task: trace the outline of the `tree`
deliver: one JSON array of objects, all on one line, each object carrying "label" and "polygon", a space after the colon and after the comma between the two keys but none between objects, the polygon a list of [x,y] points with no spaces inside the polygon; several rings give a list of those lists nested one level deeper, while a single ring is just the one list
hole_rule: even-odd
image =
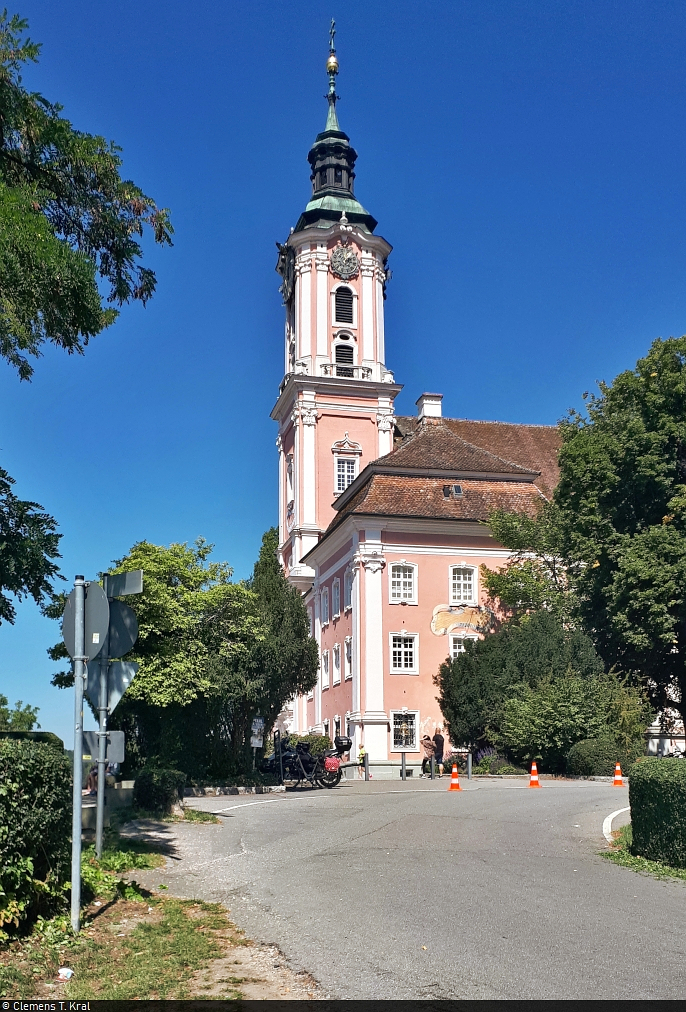
[{"label": "tree", "polygon": [[545,771],[558,772],[563,770],[570,748],[578,742],[587,739],[609,739],[627,753],[640,754],[644,749],[644,730],[654,716],[641,691],[626,685],[612,672],[583,677],[571,668],[561,676],[545,678],[537,685],[520,684],[512,687],[511,693],[495,714],[487,735],[492,744],[505,749],[515,760],[521,762],[540,761]]},{"label": "tree", "polygon": [[439,689],[438,700],[453,743],[472,747],[487,740],[488,730],[499,726],[499,714],[506,699],[512,697],[516,686],[527,686],[534,689],[548,679],[560,678],[570,671],[582,678],[588,678],[601,674],[603,666],[590,640],[583,632],[565,627],[558,617],[542,609],[519,622],[511,621],[504,623],[501,629],[487,635],[483,640],[465,643],[465,652],[444,662],[434,680]]},{"label": "tree", "polygon": [[562,428],[561,475],[555,498],[564,533],[562,550],[578,600],[579,612],[602,657],[645,686],[655,708],[675,707],[686,717],[686,416],[686,337],[655,341],[646,357],[638,361],[635,369],[620,374],[611,385],[601,383],[599,395],[587,397],[586,415],[572,414]]},{"label": "tree", "polygon": [[245,765],[249,758],[249,730],[253,717],[259,715],[264,718],[267,731],[273,726],[279,713],[294,695],[309,692],[316,684],[319,661],[316,641],[310,637],[308,616],[301,596],[286,580],[277,558],[278,530],[272,527],[263,537],[260,553],[248,585],[256,599],[256,614],[259,620],[260,635],[255,637],[248,651],[229,654],[218,650],[212,666],[216,687],[216,698],[221,701],[221,709],[231,746],[231,764],[235,769]]},{"label": "tree", "polygon": [[548,610],[570,621],[573,606],[566,566],[562,557],[563,531],[559,509],[554,503],[544,502],[535,517],[523,514],[494,511],[489,514],[489,527],[494,538],[513,553],[503,567],[496,571],[481,565],[482,580],[494,605],[508,616],[517,619],[540,609]]},{"label": "tree", "polygon": [[18,499],[11,490],[15,481],[0,467],[0,621],[14,622],[16,614],[15,608],[8,594],[20,600],[30,595],[39,605],[53,594],[53,587],[51,581],[58,573],[58,566],[53,560],[60,557],[58,550],[60,536],[56,532],[56,522],[39,504]]},{"label": "tree", "polygon": [[32,707],[28,704],[24,705],[21,700],[17,701],[13,710],[9,709],[7,696],[0,694],[0,731],[30,731],[40,726],[37,722],[38,707]]},{"label": "tree", "polygon": [[[145,303],[155,291],[155,274],[140,263],[142,251],[139,239],[148,225],[156,242],[171,245],[172,230],[166,209],[161,209],[131,181],[120,178],[121,148],[101,137],[78,131],[61,115],[62,107],[22,87],[21,66],[38,60],[40,46],[23,36],[29,24],[18,16],[9,17],[6,10],[0,17],[0,310],[0,353],[18,372],[21,379],[29,379],[34,371],[27,356],[38,357],[46,340],[70,353],[82,353],[89,340],[117,319],[117,307],[135,299]],[[109,289],[105,302],[98,285],[98,275]]]},{"label": "tree", "polygon": [[[318,663],[316,643],[310,638],[307,616],[300,594],[288,585],[278,564],[276,530],[266,533],[251,580],[232,584],[230,566],[208,560],[213,547],[200,539],[193,546],[174,544],[167,548],[141,542],[113,566],[112,572],[144,569],[143,593],[126,599],[137,615],[140,639],[127,658],[138,661],[140,668],[109,723],[127,731],[127,753],[134,767],[150,762],[182,769],[192,777],[222,777],[251,767],[250,728],[253,716],[263,715],[268,730],[288,699],[315,686]],[[72,673],[60,672],[52,681],[61,686],[73,683]],[[50,651],[55,660],[64,653],[62,645]],[[57,602],[52,615],[58,618],[64,603]]]}]

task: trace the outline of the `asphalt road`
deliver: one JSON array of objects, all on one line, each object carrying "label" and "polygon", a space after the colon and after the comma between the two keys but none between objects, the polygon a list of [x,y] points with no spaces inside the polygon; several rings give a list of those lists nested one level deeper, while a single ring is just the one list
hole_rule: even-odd
[{"label": "asphalt road", "polygon": [[597,855],[606,847],[601,824],[609,813],[628,805],[628,790],[590,782],[547,782],[536,792],[515,781],[465,784],[462,793],[448,793],[446,779],[432,783],[353,782],[332,791],[308,790],[292,794],[193,799],[193,806],[220,812],[221,826],[177,824],[169,827],[171,856],[164,871],[135,874],[139,880],[167,884],[172,894],[226,903],[234,920],[254,938],[280,946],[294,968],[310,971],[331,997],[341,999],[682,1000],[686,981],[684,926],[686,882],[658,881],[616,866]]}]

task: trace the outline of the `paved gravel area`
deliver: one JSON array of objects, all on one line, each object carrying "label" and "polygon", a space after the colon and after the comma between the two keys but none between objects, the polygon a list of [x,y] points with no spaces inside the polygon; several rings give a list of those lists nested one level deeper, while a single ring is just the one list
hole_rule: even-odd
[{"label": "paved gravel area", "polygon": [[628,804],[628,791],[597,783],[546,781],[540,791],[531,790],[519,781],[466,783],[460,793],[448,793],[446,780],[431,783],[349,782],[332,791],[303,791],[262,798],[193,798],[192,806],[219,813],[221,825],[167,824],[167,869],[135,874],[150,887],[164,882],[173,894],[226,903],[233,919],[253,938],[279,947],[295,970],[309,971],[331,997],[343,999],[681,1000],[686,982],[683,924],[686,884],[680,881],[657,881],[616,866],[597,855],[606,846],[601,827],[607,814]]}]

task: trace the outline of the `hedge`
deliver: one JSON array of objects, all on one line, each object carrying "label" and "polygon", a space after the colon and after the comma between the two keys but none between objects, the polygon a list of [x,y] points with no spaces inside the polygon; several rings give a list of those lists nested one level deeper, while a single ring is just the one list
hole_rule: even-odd
[{"label": "hedge", "polygon": [[29,926],[39,914],[48,916],[66,905],[65,885],[70,876],[70,846],[72,811],[72,780],[71,765],[62,748],[48,743],[26,740],[1,739],[0,744],[0,940],[4,940]]},{"label": "hedge", "polygon": [[[289,735],[284,735],[281,740],[284,746],[288,745],[293,748],[299,743],[307,743],[310,747],[310,754],[314,756],[323,755],[325,751],[333,749],[333,743],[328,736],[315,734],[299,735],[292,733]],[[268,742],[268,746],[265,752],[265,758],[273,753],[273,738]]]},{"label": "hedge", "polygon": [[635,764],[629,773],[629,797],[631,812],[632,836],[632,852],[636,855],[678,868],[686,868],[686,760],[676,758],[656,759],[650,758]]},{"label": "hedge", "polygon": [[620,763],[623,773],[627,773],[630,765],[644,754],[645,748],[644,743],[639,743],[633,748],[626,749],[609,739],[585,739],[572,746],[567,756],[567,772],[574,776],[613,776],[616,763]]},{"label": "hedge", "polygon": [[178,803],[183,797],[183,791],[186,781],[186,773],[174,769],[146,767],[137,773],[134,787],[133,800],[133,805],[147,811],[169,813],[174,805]]}]

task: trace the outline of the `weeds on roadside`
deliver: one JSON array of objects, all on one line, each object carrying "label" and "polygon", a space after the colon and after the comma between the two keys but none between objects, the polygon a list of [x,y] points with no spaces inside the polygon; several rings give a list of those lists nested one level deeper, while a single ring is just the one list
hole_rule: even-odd
[{"label": "weeds on roadside", "polygon": [[601,856],[622,867],[660,879],[675,878],[686,881],[686,869],[676,868],[635,855],[631,854],[632,832],[631,824],[619,828],[610,850],[601,852]]}]

